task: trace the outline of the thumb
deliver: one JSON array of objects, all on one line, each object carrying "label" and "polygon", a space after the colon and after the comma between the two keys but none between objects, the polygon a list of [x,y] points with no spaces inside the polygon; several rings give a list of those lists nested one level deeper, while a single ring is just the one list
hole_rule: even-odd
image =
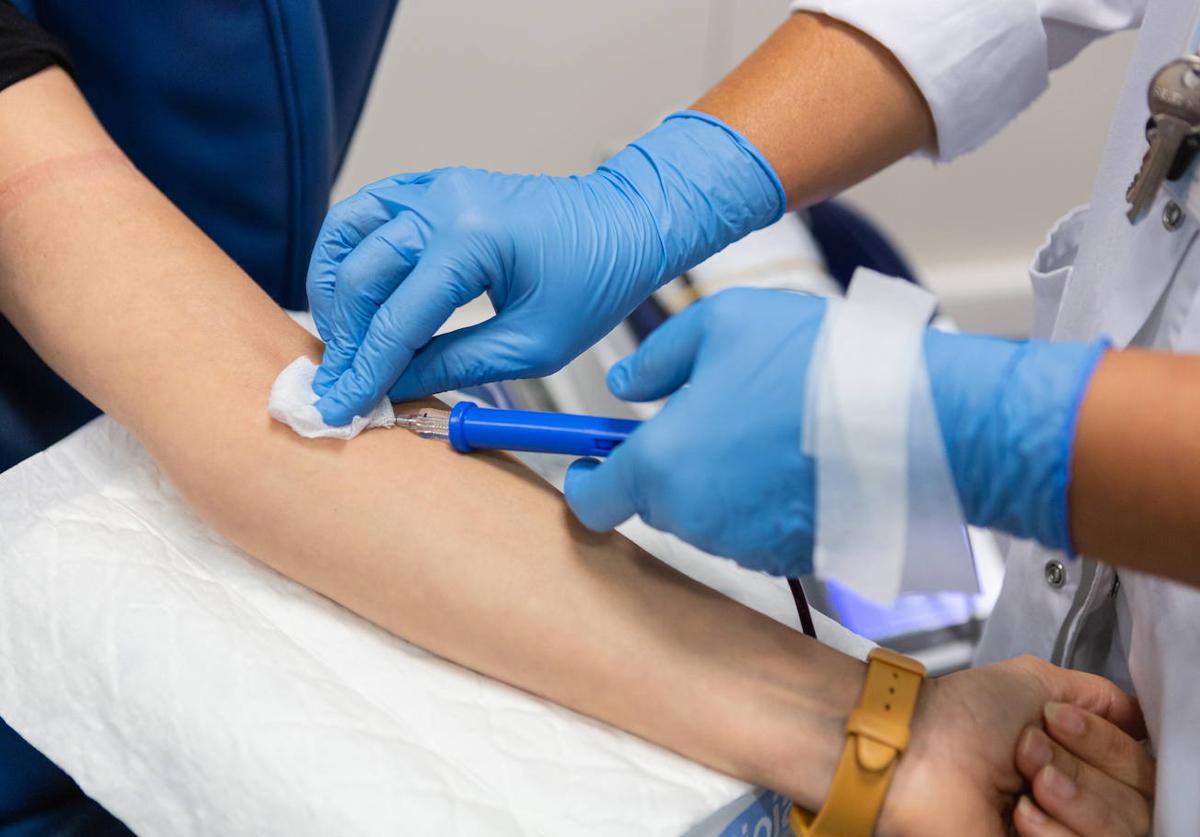
[{"label": "thumb", "polygon": [[634,515],[636,510],[632,495],[627,489],[628,482],[624,477],[619,447],[603,464],[595,459],[581,459],[572,464],[566,475],[564,489],[567,503],[583,525],[594,531],[601,532],[610,530]]},{"label": "thumb", "polygon": [[437,336],[416,353],[389,393],[392,401],[407,401],[435,394],[492,382],[522,378],[541,373],[533,355],[536,347],[509,327],[506,313],[500,313],[481,323]]},{"label": "thumb", "polygon": [[1056,673],[1061,676],[1061,682],[1051,688],[1055,701],[1070,704],[1103,718],[1133,737],[1141,739],[1146,735],[1145,723],[1138,701],[1106,678],[1088,673],[1058,669]]},{"label": "thumb", "polygon": [[637,350],[611,368],[608,377],[608,385],[613,393],[624,400],[635,401],[651,401],[663,398],[681,388],[691,376],[695,357],[703,341],[705,326],[705,302],[700,300],[670,319],[650,334]]}]

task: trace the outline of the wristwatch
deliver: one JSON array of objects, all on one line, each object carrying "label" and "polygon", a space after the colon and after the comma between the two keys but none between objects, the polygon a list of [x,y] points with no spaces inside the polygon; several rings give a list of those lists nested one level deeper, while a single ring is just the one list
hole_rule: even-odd
[{"label": "wristwatch", "polygon": [[869,655],[865,685],[858,705],[848,718],[846,726],[847,740],[835,772],[829,793],[821,809],[815,816],[793,804],[789,821],[797,837],[868,837],[872,834],[898,761],[909,740],[910,724],[926,669],[919,661],[882,648],[875,648]]}]

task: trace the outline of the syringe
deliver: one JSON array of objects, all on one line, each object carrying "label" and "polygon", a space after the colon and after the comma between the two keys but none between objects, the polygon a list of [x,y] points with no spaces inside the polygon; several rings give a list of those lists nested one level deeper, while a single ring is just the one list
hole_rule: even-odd
[{"label": "syringe", "polygon": [[[492,449],[567,454],[577,456],[606,457],[640,425],[640,421],[558,413],[484,408],[464,400],[449,411],[427,408],[412,414],[396,416],[396,426],[405,428],[423,438],[447,441],[458,451],[466,453],[476,449]],[[798,611],[803,632],[815,638],[816,633],[808,603],[799,579],[789,578],[788,583]]]},{"label": "syringe", "polygon": [[639,421],[560,413],[483,408],[465,400],[449,411],[425,408],[415,413],[396,416],[396,426],[407,429],[423,438],[447,441],[457,450],[465,453],[478,449],[493,449],[564,454],[577,456],[606,457],[640,425]]}]

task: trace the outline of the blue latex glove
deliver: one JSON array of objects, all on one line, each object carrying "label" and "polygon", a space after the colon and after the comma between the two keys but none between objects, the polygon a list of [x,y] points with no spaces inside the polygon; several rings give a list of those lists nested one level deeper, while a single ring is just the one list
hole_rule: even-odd
[{"label": "blue latex glove", "polygon": [[[779,291],[737,289],[698,302],[651,334],[638,351],[611,368],[608,381],[615,395],[642,402],[674,394],[659,415],[644,424],[603,463],[585,459],[573,464],[566,478],[566,499],[582,522],[596,531],[608,530],[636,513],[651,526],[671,532],[705,550],[780,576],[811,573],[814,538],[814,462],[801,451],[809,361],[826,307],[821,298]],[[1079,400],[1103,347],[1014,341],[926,330],[925,355],[950,467],[969,522],[1040,540],[1051,547],[1069,548],[1066,495],[1071,443]]]},{"label": "blue latex glove", "polygon": [[[308,291],[318,330],[328,347],[314,383],[320,413],[329,424],[342,425],[368,410],[385,392],[398,401],[491,381],[551,374],[603,336],[660,285],[743,236],[780,218],[787,202],[781,185],[768,163],[748,141],[713,117],[688,111],[674,115],[587,177],[520,176],[457,168],[391,178],[371,185],[332,209],[321,230],[309,270]],[[480,325],[430,339],[456,308],[486,291],[498,314]]]}]

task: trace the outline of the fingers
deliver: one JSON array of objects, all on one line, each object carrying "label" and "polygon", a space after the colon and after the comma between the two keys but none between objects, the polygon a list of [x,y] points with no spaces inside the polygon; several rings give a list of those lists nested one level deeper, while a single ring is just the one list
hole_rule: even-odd
[{"label": "fingers", "polygon": [[1022,795],[1019,800],[1013,814],[1013,824],[1019,837],[1081,837],[1074,832],[1049,818],[1029,797]]},{"label": "fingers", "polygon": [[537,347],[530,340],[531,335],[519,333],[508,325],[509,317],[502,313],[482,323],[434,337],[430,343],[417,351],[388,394],[393,401],[409,401],[435,394],[491,382],[552,373],[554,368],[542,368],[536,363]]},{"label": "fingers", "polygon": [[581,522],[589,529],[599,532],[610,530],[636,514],[636,503],[623,464],[622,449],[618,448],[603,464],[593,459],[585,459],[575,462],[567,472],[564,491],[568,504]]},{"label": "fingers", "polygon": [[1140,740],[1147,736],[1145,725],[1138,701],[1105,678],[1096,675],[1041,665],[1042,672],[1048,679],[1047,684],[1054,701],[1069,704],[1105,719],[1129,735]]},{"label": "fingers", "polygon": [[1048,732],[1055,741],[1075,756],[1149,799],[1154,798],[1156,782],[1156,763],[1139,741],[1104,719],[1066,704],[1052,702],[1046,705],[1044,712]]},{"label": "fingers", "polygon": [[695,358],[704,337],[704,303],[699,301],[654,330],[637,350],[611,368],[608,377],[608,384],[613,393],[624,400],[635,401],[650,401],[666,397],[684,385],[691,375]]},{"label": "fingers", "polygon": [[1129,837],[1148,833],[1151,814],[1150,803],[1142,794],[1081,760],[1051,740],[1040,728],[1027,727],[1018,743],[1017,768],[1032,784],[1033,798],[1038,808],[1055,821],[1077,833],[1102,837]]},{"label": "fingers", "polygon": [[425,246],[425,226],[413,213],[405,212],[366,236],[337,268],[331,312],[328,318],[328,334],[323,336],[327,343],[323,360],[314,379],[313,390],[322,396],[349,367],[376,313],[410,273],[420,258]]},{"label": "fingers", "polygon": [[329,340],[337,273],[342,262],[364,238],[393,218],[395,214],[391,203],[380,196],[394,181],[389,180],[370,185],[332,207],[321,226],[307,272],[306,285],[310,307],[322,340]]},{"label": "fingers", "polygon": [[384,303],[372,319],[349,367],[317,402],[316,406],[325,422],[340,427],[357,415],[363,415],[388,391],[411,360],[415,351],[429,341],[437,330],[456,309],[481,292],[482,285],[462,275],[452,262],[441,254],[429,250],[419,263]]}]

